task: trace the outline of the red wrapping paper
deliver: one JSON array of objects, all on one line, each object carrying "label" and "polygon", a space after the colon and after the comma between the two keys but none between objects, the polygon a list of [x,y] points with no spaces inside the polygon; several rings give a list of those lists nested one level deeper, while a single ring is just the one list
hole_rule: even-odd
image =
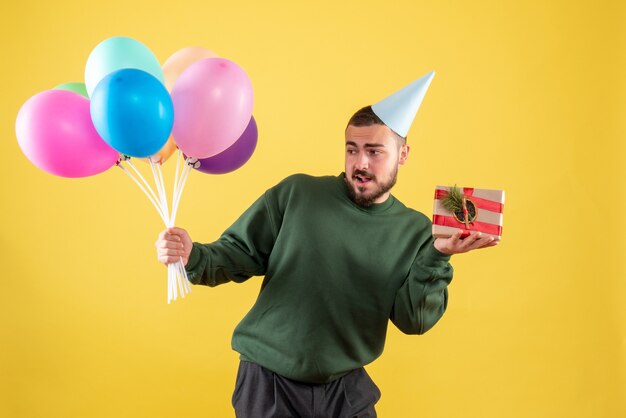
[{"label": "red wrapping paper", "polygon": [[505,194],[503,190],[464,188],[459,188],[464,196],[473,203],[476,208],[477,217],[469,224],[469,228],[466,228],[466,224],[457,220],[452,213],[445,209],[441,203],[441,201],[447,194],[450,188],[445,186],[436,186],[433,214],[433,236],[438,237],[449,237],[455,233],[460,229],[464,230],[462,237],[468,236],[471,231],[479,231],[486,235],[494,237],[497,240],[501,240],[502,234],[504,200]]}]

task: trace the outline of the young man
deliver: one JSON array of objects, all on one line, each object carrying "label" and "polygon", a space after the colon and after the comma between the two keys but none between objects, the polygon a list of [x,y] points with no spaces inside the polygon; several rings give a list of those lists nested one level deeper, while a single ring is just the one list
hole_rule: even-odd
[{"label": "young man", "polygon": [[406,207],[389,193],[396,181],[399,166],[405,163],[410,149],[405,140],[383,123],[369,106],[352,116],[345,133],[345,172],[335,177],[291,176],[266,192],[214,244],[193,243],[187,232],[179,228],[171,228],[161,233],[156,243],[159,261],[168,265],[182,256],[192,283],[214,286],[230,281],[241,282],[252,276],[265,276],[257,302],[234,331],[232,345],[242,358],[232,402],[238,417],[376,417],[374,406],[381,393],[362,367],[382,354],[389,319],[406,334],[423,334],[439,320],[447,307],[447,287],[452,278],[452,268],[448,262],[450,255],[494,245],[495,241],[476,232],[460,240],[460,232],[448,239],[432,239],[430,220],[424,215]]}]

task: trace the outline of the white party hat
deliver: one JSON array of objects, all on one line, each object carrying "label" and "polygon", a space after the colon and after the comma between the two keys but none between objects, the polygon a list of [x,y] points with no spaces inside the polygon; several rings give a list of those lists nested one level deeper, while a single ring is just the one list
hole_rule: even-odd
[{"label": "white party hat", "polygon": [[377,116],[391,129],[402,137],[406,137],[412,123],[433,78],[435,73],[432,71],[405,87],[373,105],[372,109]]}]

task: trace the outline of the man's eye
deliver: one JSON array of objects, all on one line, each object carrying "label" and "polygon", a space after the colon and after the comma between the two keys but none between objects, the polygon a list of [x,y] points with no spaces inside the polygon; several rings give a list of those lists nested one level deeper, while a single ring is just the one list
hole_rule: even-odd
[{"label": "man's eye", "polygon": [[346,152],[351,155],[355,154],[356,152],[356,150],[351,149],[347,149],[347,151]]},{"label": "man's eye", "polygon": [[370,154],[374,155],[378,155],[382,153],[380,150],[370,150]]}]

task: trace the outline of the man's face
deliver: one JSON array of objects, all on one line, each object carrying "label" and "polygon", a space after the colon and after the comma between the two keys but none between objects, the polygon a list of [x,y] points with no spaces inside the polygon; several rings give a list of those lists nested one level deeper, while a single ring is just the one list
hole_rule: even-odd
[{"label": "man's face", "polygon": [[397,179],[398,166],[406,161],[410,149],[407,144],[400,145],[396,136],[386,125],[375,125],[360,127],[349,125],[345,133],[346,140],[345,169],[346,181],[350,197],[361,206],[367,207],[375,203],[382,203],[389,197],[390,191]]}]

